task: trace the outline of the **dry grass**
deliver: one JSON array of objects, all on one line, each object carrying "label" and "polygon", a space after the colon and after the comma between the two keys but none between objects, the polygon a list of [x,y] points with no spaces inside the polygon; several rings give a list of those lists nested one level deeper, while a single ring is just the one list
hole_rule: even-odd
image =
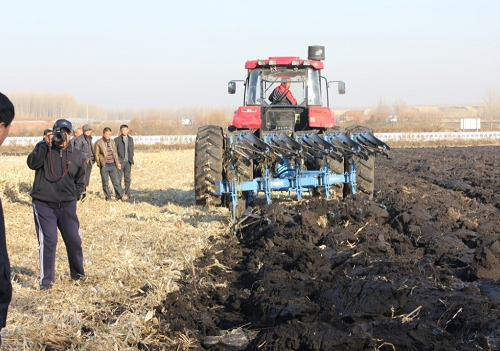
[{"label": "dry grass", "polygon": [[136,153],[136,165],[132,171],[132,199],[127,202],[104,202],[99,172],[95,166],[91,177],[90,198],[78,206],[87,280],[76,282],[70,280],[65,247],[61,239],[58,246],[56,262],[56,282],[50,291],[40,291],[38,287],[38,249],[29,194],[34,174],[26,165],[26,156],[1,156],[3,166],[0,170],[0,185],[6,221],[8,248],[12,267],[13,299],[9,311],[7,327],[2,330],[3,346],[6,350],[137,350],[137,342],[170,342],[156,332],[159,322],[153,310],[167,294],[177,288],[175,282],[181,270],[192,265],[193,260],[201,255],[202,249],[208,245],[208,237],[220,235],[226,230],[229,215],[226,209],[217,209],[209,212],[202,208],[194,206],[193,175],[193,149]]}]

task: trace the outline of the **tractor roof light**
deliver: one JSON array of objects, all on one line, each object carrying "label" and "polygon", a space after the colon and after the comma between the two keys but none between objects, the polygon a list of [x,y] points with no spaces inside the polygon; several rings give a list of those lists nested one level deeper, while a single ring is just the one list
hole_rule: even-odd
[{"label": "tractor roof light", "polygon": [[269,65],[276,65],[277,64],[276,60],[269,60]]},{"label": "tractor roof light", "polygon": [[298,66],[300,62],[298,61],[300,60],[292,60],[291,63],[292,65],[297,66]]},{"label": "tractor roof light", "polygon": [[265,66],[266,65],[266,61],[264,60],[258,60],[258,65],[261,66]]},{"label": "tractor roof light", "polygon": [[310,60],[304,60],[303,63],[304,66],[310,66],[311,64]]}]

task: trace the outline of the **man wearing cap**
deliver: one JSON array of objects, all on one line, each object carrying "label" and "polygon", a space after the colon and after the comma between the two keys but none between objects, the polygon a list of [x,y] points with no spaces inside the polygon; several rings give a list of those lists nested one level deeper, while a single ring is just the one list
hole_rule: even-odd
[{"label": "man wearing cap", "polygon": [[71,122],[65,119],[60,119],[55,122],[52,132],[47,133],[43,140],[39,142],[28,156],[27,161],[28,167],[35,171],[34,185],[30,194],[32,198],[35,226],[39,244],[39,266],[40,270],[39,281],[41,290],[50,289],[55,280],[55,270],[56,248],[58,238],[57,231],[58,228],[65,243],[69,262],[70,274],[71,279],[77,280],[84,276],[82,241],[79,232],[80,228],[77,213],[77,202],[85,188],[85,160],[80,150],[68,147],[72,128]]},{"label": "man wearing cap", "polygon": [[73,144],[75,148],[80,150],[84,156],[85,162],[85,189],[82,195],[81,199],[83,202],[86,197],[86,188],[88,187],[92,170],[92,167],[95,161],[93,146],[92,141],[92,129],[89,124],[85,124],[82,128],[83,133],[74,140]]},{"label": "man wearing cap", "polygon": [[297,105],[297,101],[290,90],[291,83],[289,78],[282,78],[280,86],[276,87],[269,97],[269,99],[273,104],[290,105]]}]

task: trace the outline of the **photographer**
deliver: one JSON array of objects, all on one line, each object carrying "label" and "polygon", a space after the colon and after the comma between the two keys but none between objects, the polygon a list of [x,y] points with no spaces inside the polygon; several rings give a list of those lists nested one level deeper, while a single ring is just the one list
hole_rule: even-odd
[{"label": "photographer", "polygon": [[36,232],[39,244],[40,275],[39,280],[41,290],[50,289],[55,279],[55,269],[56,247],[58,238],[57,233],[58,227],[65,244],[69,262],[71,279],[77,280],[84,276],[82,243],[79,233],[79,222],[76,211],[76,204],[85,188],[85,160],[80,150],[73,148],[68,148],[72,128],[71,121],[60,119],[55,122],[52,132],[47,133],[42,141],[38,143],[28,157],[27,162],[29,168],[36,171],[33,188],[30,194],[32,198]]}]

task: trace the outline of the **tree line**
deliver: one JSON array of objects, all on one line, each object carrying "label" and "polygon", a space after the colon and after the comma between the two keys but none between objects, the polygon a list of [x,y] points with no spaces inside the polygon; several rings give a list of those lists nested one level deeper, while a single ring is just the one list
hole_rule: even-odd
[{"label": "tree line", "polygon": [[[49,122],[60,118],[88,120],[94,123],[101,123],[111,126],[116,126],[126,121],[136,134],[140,133],[145,135],[160,134],[179,134],[194,133],[200,125],[211,124],[225,126],[232,120],[234,107],[195,107],[135,109],[105,109],[91,104],[79,103],[73,95],[65,93],[60,94],[39,92],[12,92],[7,94],[14,104],[16,109],[16,120],[43,120]],[[36,126],[23,125],[22,130],[14,133],[27,136],[40,134]],[[185,126],[181,123],[183,119],[191,120],[193,124]]]}]

